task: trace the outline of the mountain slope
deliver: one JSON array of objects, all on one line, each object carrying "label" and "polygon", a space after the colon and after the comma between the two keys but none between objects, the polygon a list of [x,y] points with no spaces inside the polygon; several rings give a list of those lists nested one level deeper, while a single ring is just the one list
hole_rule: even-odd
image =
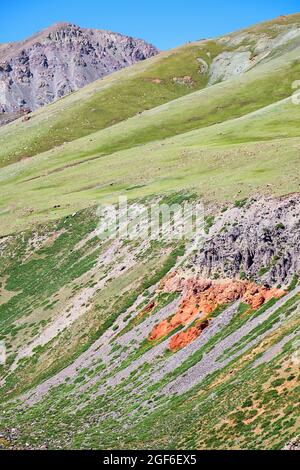
[{"label": "mountain slope", "polygon": [[[300,435],[299,407],[300,275],[300,135],[299,126],[300,110],[293,83],[299,76],[299,14],[258,25],[216,40],[194,43],[160,55],[116,73],[32,114],[28,122],[17,121],[0,129],[1,146],[0,195],[0,333],[0,373],[0,448],[24,449],[282,449]],[[130,233],[141,203],[145,215],[162,203],[170,209],[170,218],[154,236],[99,238],[100,204],[117,203],[119,196],[128,196]],[[191,239],[173,237],[175,227],[180,226],[176,211],[193,210],[203,208],[203,219]],[[137,218],[139,227],[144,227],[144,219]],[[255,57],[249,66],[249,51]]]},{"label": "mountain slope", "polygon": [[[298,279],[293,264],[284,273],[279,267],[285,265],[292,248],[299,251],[299,195],[276,199],[250,200],[241,207],[229,206],[226,212],[216,217],[200,253],[183,258],[184,248],[176,242],[144,242],[114,240],[110,243],[100,241],[95,232],[98,221],[95,210],[86,210],[69,217],[2,240],[1,275],[5,282],[0,295],[1,338],[8,347],[8,360],[2,372],[0,415],[2,435],[9,446],[16,448],[156,448],[174,449],[217,448],[281,448],[298,434],[299,368],[296,355],[300,328]],[[224,278],[222,258],[215,257],[214,242],[237,252],[237,246],[247,255],[248,230],[245,220],[255,231],[255,250],[259,250],[255,268],[256,283],[244,280],[250,274],[247,256],[242,258],[241,277]],[[182,318],[169,332],[157,334],[161,324]],[[264,284],[271,274],[281,287],[271,290]],[[215,280],[207,279],[207,257],[211,259],[210,274]],[[272,253],[264,227],[268,227],[273,249]],[[184,336],[193,331],[194,335],[183,345]],[[5,400],[16,397],[18,402]],[[269,256],[270,266],[264,265]]]},{"label": "mountain slope", "polygon": [[[82,136],[113,125],[146,110],[212,85],[215,79],[218,81],[239,75],[248,75],[248,70],[252,70],[279,55],[278,62],[284,53],[290,53],[299,46],[300,23],[299,15],[293,15],[287,19],[279,19],[226,37],[189,44],[171,51],[162,53],[155,57],[96,82],[46,108],[40,110],[27,122],[18,121],[0,130],[2,144],[0,160],[10,161],[31,156]],[[254,84],[249,99],[247,93],[240,105],[246,106],[244,112],[254,110],[262,99],[261,106],[286,97],[291,93],[291,79],[296,80],[299,75],[297,57],[295,53],[295,64],[291,63],[292,71],[280,70],[285,75],[276,77],[276,69],[270,80],[276,80],[276,86],[272,86],[272,82],[266,83],[256,103],[254,93],[261,87],[261,83]],[[185,130],[200,127],[201,117],[195,120],[196,110]],[[211,109],[211,122],[223,120],[225,116],[218,116],[220,109]],[[18,139],[11,138],[17,133]],[[243,111],[239,105],[241,115]]]},{"label": "mountain slope", "polygon": [[[144,145],[137,145],[135,138],[143,128],[149,131],[149,123],[154,123],[158,132],[172,118],[189,121],[189,109],[185,100],[171,103],[170,107],[159,109],[87,137],[72,142],[35,157],[3,168],[1,176],[2,235],[30,226],[32,222],[46,221],[63,214],[71,214],[74,210],[107,201],[116,202],[118,197],[125,192],[129,199],[179,190],[189,189],[202,195],[204,201],[212,203],[230,202],[259,192],[269,194],[282,195],[299,189],[299,118],[300,108],[289,98],[244,116]],[[228,81],[228,102],[232,103],[232,91],[236,94],[240,91],[234,81],[231,88]],[[131,138],[132,148],[113,152],[116,144],[130,143]],[[220,93],[211,87],[213,103],[220,102]],[[196,99],[190,94],[192,110],[198,109]],[[205,110],[205,96],[199,94],[199,101]],[[253,105],[257,95],[253,94]]]},{"label": "mountain slope", "polygon": [[78,89],[99,78],[152,56],[158,53],[157,49],[143,41],[111,32],[92,29],[83,29],[75,25],[64,23],[59,23],[24,41],[3,45],[0,50],[0,113],[3,113],[3,118],[7,119],[11,116],[34,110]]}]

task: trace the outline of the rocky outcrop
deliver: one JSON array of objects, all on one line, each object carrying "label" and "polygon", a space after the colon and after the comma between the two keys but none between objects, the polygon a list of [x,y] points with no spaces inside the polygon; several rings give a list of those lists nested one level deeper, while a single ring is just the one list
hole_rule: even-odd
[{"label": "rocky outcrop", "polygon": [[176,350],[188,344],[201,334],[206,321],[217,308],[239,300],[249,305],[249,310],[256,310],[271,298],[279,298],[284,295],[290,282],[300,271],[300,201],[299,193],[279,198],[263,198],[237,201],[233,207],[224,208],[214,222],[201,248],[190,260],[191,271],[188,267],[170,273],[161,283],[160,288],[166,292],[181,292],[182,298],[179,310],[170,318],[164,320],[154,327],[149,337],[151,341],[167,336],[178,328],[186,328],[172,337],[169,346],[170,350]]},{"label": "rocky outcrop", "polygon": [[279,284],[288,285],[294,275],[300,271],[300,197],[299,193],[280,198],[270,198],[250,199],[246,201],[237,201],[234,207],[224,208],[223,213],[216,218],[207,238],[201,249],[194,257],[192,261],[201,277],[220,277],[233,278],[238,277],[250,279],[271,286]]},{"label": "rocky outcrop", "polygon": [[253,282],[245,280],[226,279],[218,280],[204,279],[195,277],[193,278],[186,277],[184,272],[173,273],[166,278],[162,286],[165,292],[182,292],[182,300],[178,310],[171,318],[164,320],[153,328],[149,338],[151,341],[160,339],[180,327],[184,327],[196,320],[196,324],[184,331],[180,332],[171,339],[169,346],[170,350],[175,350],[188,344],[196,338],[208,325],[207,320],[210,316],[217,308],[231,303],[239,299],[249,305],[249,310],[255,310],[262,306],[264,303],[272,298],[279,298],[285,294],[285,290],[258,285]]},{"label": "rocky outcrop", "polygon": [[24,41],[0,46],[0,115],[5,114],[5,119],[0,120],[0,124],[6,122],[13,117],[17,117],[22,110],[27,109],[34,110],[86,85],[95,80],[127,66],[156,55],[158,51],[155,47],[141,40],[108,31],[91,29],[84,29],[72,24],[62,23],[53,26]]},{"label": "rocky outcrop", "polygon": [[174,352],[178,350],[183,348],[195,340],[200,335],[203,330],[207,328],[209,324],[209,320],[204,320],[206,321],[196,323],[196,325],[191,327],[184,331],[182,331],[174,335],[171,339],[169,343],[169,350],[170,350]]},{"label": "rocky outcrop", "polygon": [[283,24],[275,29],[260,31],[242,31],[226,36],[217,39],[217,42],[227,49],[215,57],[212,61],[209,72],[209,79],[208,84],[211,85],[241,75],[249,70],[259,63],[268,60],[269,56],[275,53],[276,49],[288,44],[290,44],[290,48],[299,46],[300,36],[300,27],[296,24]]}]

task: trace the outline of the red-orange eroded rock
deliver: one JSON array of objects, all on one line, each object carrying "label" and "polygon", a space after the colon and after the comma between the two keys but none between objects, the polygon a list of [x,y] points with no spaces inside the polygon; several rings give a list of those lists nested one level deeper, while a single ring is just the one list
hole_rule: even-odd
[{"label": "red-orange eroded rock", "polygon": [[142,312],[145,313],[149,313],[155,306],[155,301],[151,301],[143,310]]},{"label": "red-orange eroded rock", "polygon": [[[253,282],[245,280],[234,280],[228,279],[218,280],[214,280],[198,278],[184,278],[183,275],[173,273],[162,282],[161,287],[164,291],[171,292],[177,291],[182,292],[182,300],[179,309],[171,318],[164,320],[153,328],[149,338],[151,340],[157,340],[167,335],[179,326],[184,326],[194,321],[195,319],[204,320],[219,306],[233,302],[239,299],[248,304],[250,309],[256,310],[268,300],[274,297],[278,298],[285,294],[285,291],[275,288],[270,288],[258,285]],[[183,347],[195,339],[202,332],[201,328],[192,326],[191,328],[179,333],[172,338],[169,347],[173,350]]]},{"label": "red-orange eroded rock", "polygon": [[186,346],[195,340],[201,333],[209,324],[209,320],[205,320],[196,326],[193,326],[184,331],[182,331],[174,335],[171,339],[169,343],[169,348],[171,351],[175,351],[182,348]]}]

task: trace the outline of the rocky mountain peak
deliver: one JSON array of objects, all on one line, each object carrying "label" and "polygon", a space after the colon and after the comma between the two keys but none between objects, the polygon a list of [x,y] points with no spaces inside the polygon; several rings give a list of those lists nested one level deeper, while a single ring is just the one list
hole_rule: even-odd
[{"label": "rocky mountain peak", "polygon": [[[52,27],[46,29],[44,33],[47,33],[46,38],[48,40],[59,42],[61,42],[67,39],[71,40],[74,38],[84,37],[85,32],[89,31],[89,30],[81,28],[75,24],[63,22],[54,24]],[[93,30],[90,30],[90,33],[93,34]]]},{"label": "rocky mountain peak", "polygon": [[155,55],[159,52],[155,47],[142,40],[109,31],[85,28],[69,23],[64,22],[55,24],[26,40],[0,46],[0,113],[5,115],[8,121],[29,110],[34,110],[113,72]]}]

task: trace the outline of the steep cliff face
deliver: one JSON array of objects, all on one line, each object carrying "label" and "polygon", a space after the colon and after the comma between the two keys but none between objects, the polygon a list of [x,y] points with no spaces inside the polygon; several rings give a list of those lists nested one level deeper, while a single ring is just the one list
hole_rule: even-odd
[{"label": "steep cliff face", "polygon": [[236,202],[235,206],[226,210],[218,217],[210,230],[209,235],[201,250],[194,258],[195,264],[202,277],[225,277],[232,278],[237,277],[253,279],[273,286],[277,284],[288,285],[295,273],[299,273],[300,267],[300,203],[299,194],[293,194],[285,197],[274,199],[259,198],[256,200],[252,199]]},{"label": "steep cliff face", "polygon": [[300,270],[300,213],[299,194],[292,194],[281,198],[262,198],[236,201],[235,205],[222,210],[216,218],[210,217],[212,225],[202,247],[188,263],[186,267],[172,272],[161,282],[160,287],[164,292],[178,292],[182,295],[180,306],[172,317],[163,320],[155,325],[149,336],[151,342],[168,336],[179,328],[184,328],[170,338],[169,347],[170,351],[177,351],[194,341],[210,323],[212,314],[219,309],[236,301],[249,305],[249,311],[255,311],[271,299],[278,299],[287,294],[287,289],[296,283]]},{"label": "steep cliff face", "polygon": [[158,50],[153,46],[141,40],[108,31],[89,29],[84,29],[72,24],[59,23],[24,41],[0,46],[0,113],[5,115],[1,117],[4,120],[27,109],[34,110],[88,84],[93,81],[120,69],[157,54]]}]

